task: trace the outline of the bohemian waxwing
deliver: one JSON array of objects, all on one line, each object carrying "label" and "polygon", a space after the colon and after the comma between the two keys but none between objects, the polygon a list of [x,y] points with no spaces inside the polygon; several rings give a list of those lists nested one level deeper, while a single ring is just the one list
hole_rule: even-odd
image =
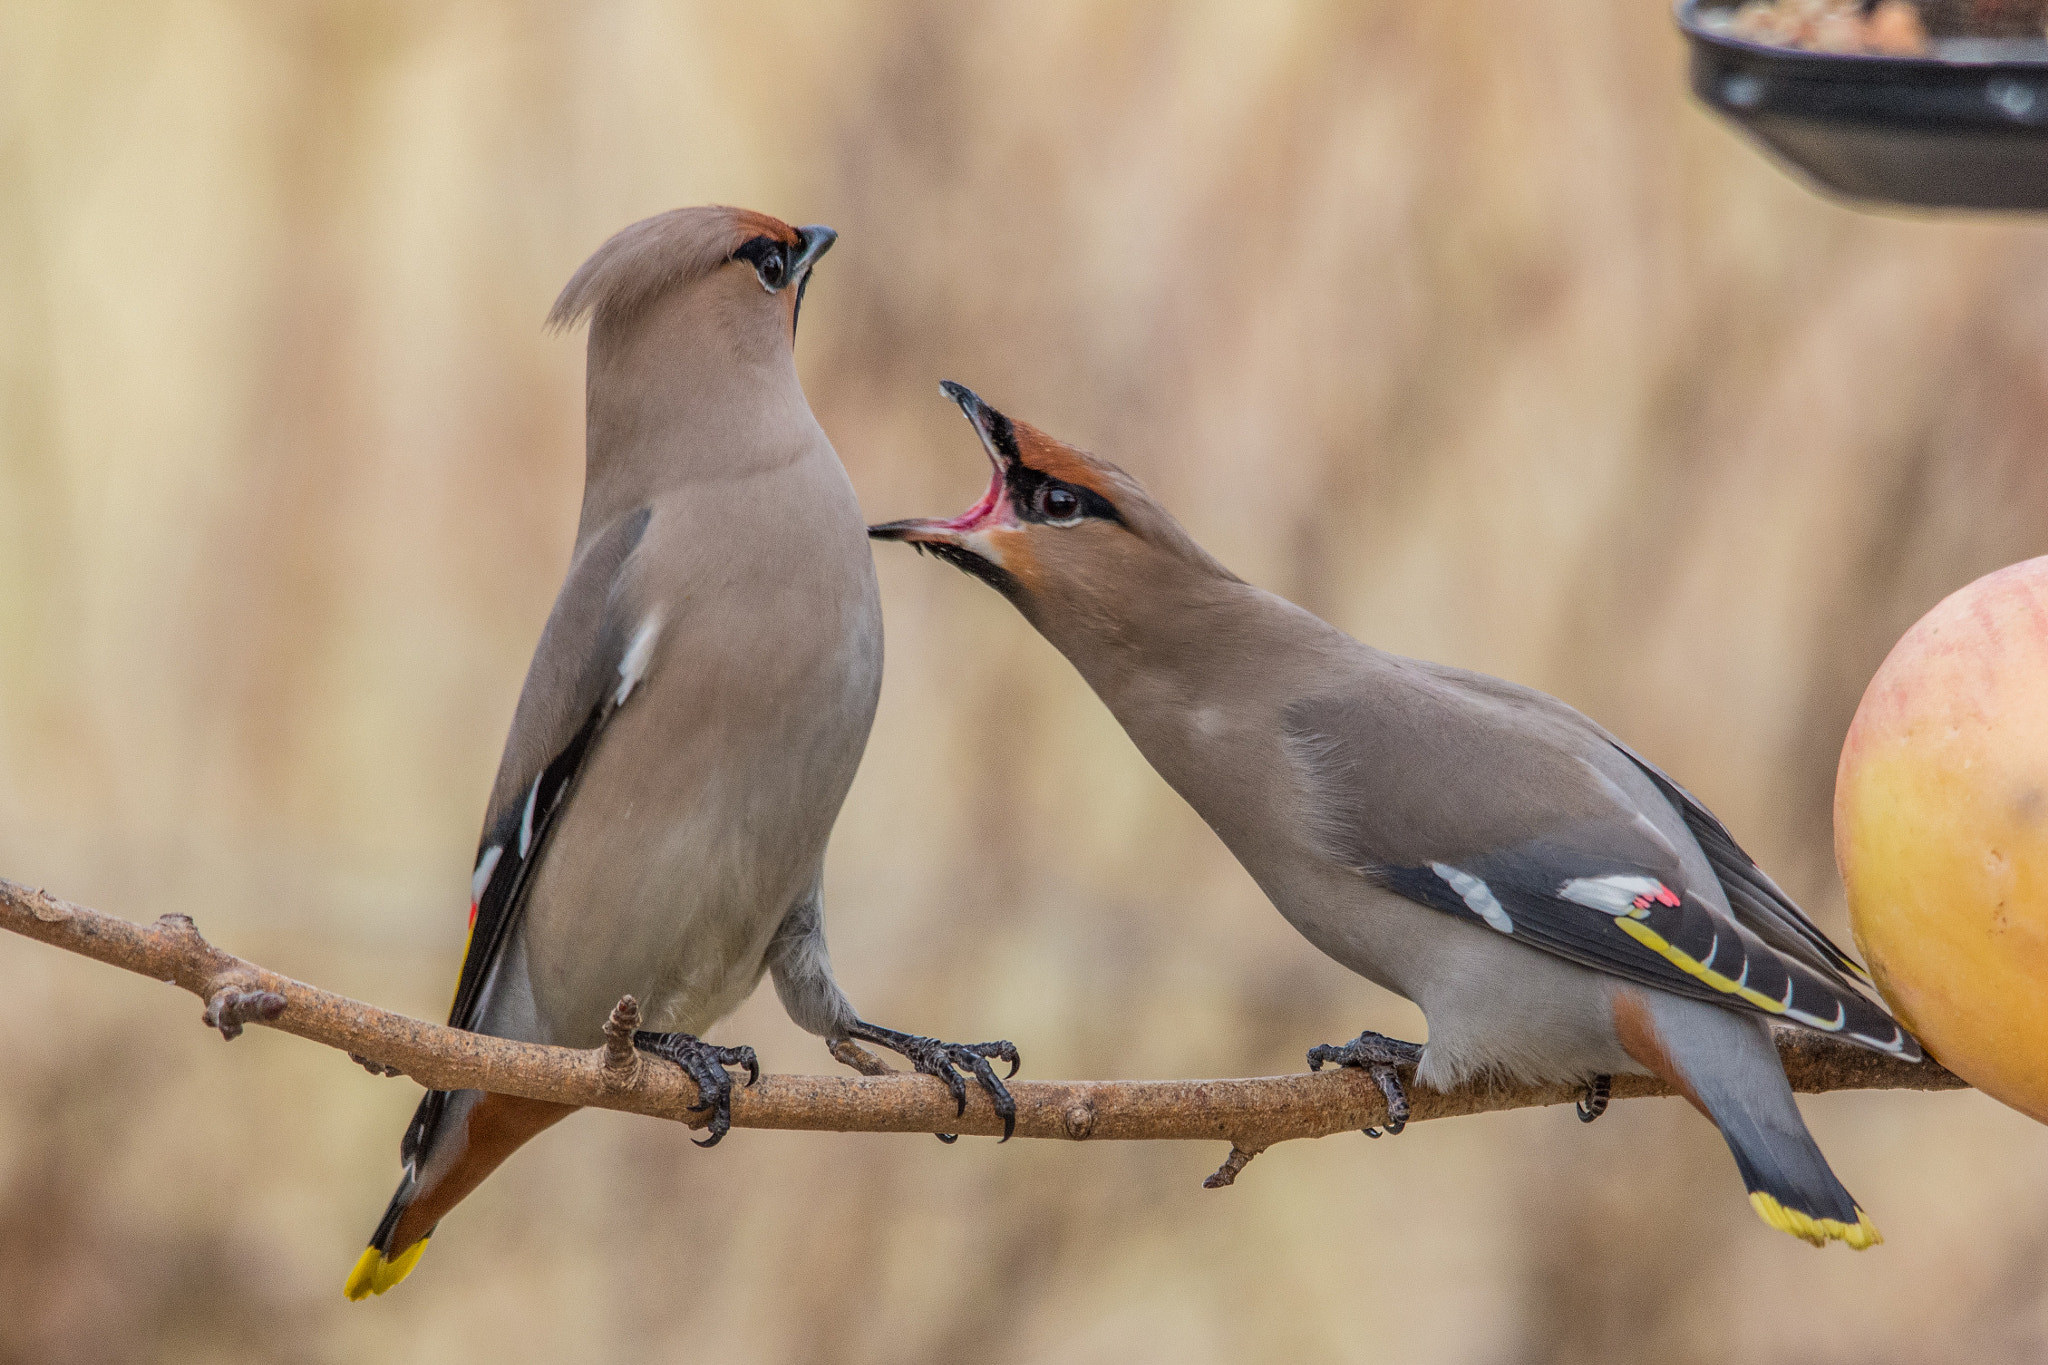
[{"label": "bohemian waxwing", "polygon": [[997,588],[1078,669],[1157,770],[1219,834],[1286,918],[1326,955],[1421,1007],[1429,1028],[1424,1048],[1371,1034],[1309,1052],[1309,1062],[1365,1066],[1382,1085],[1396,1132],[1408,1109],[1395,1066],[1414,1063],[1421,1082],[1441,1089],[1481,1073],[1588,1087],[1580,1116],[1597,1117],[1613,1072],[1655,1073],[1719,1126],[1762,1218],[1819,1246],[1832,1237],[1860,1249],[1881,1240],[1807,1133],[1771,1039],[1771,1020],[1834,1034],[1885,1054],[1918,1061],[1921,1049],[1859,984],[1869,979],[1804,916],[1694,796],[1588,719],[1552,697],[1498,679],[1380,652],[1228,572],[1125,472],[991,409],[967,388],[947,383],[996,467],[984,497],[954,520],[904,520],[870,528],[872,537],[915,543]]},{"label": "bohemian waxwing", "polygon": [[[598,1044],[613,1004],[632,993],[655,1029],[635,1041],[687,1070],[711,1111],[708,1146],[729,1128],[730,1065],[759,1074],[752,1049],[709,1046],[697,1036],[739,1005],[767,971],[794,1022],[830,1040],[861,1039],[896,1050],[947,1082],[964,1107],[966,1067],[1008,1120],[1015,1110],[988,1059],[1017,1060],[1011,1044],[952,1045],[863,1023],[834,981],[821,922],[820,878],[829,833],[863,752],[877,702],[884,651],[873,562],[850,481],[799,387],[792,344],[809,271],[837,234],[723,207],[668,212],[619,231],[580,268],[554,305],[549,322],[563,328],[589,316],[586,486],[571,565],[529,668],[491,797],[471,887],[470,934],[449,1023],[496,1036],[582,1048]],[[566,1106],[462,1090],[427,1094],[400,1144],[405,1176],[345,1289],[351,1300],[383,1292],[408,1274],[440,1218],[522,1143],[572,1111]]]}]

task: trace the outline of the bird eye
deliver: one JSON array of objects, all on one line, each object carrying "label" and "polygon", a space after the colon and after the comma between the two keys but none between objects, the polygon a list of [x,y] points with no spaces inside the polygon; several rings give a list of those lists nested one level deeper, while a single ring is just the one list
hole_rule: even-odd
[{"label": "bird eye", "polygon": [[1046,484],[1039,489],[1035,498],[1035,510],[1046,519],[1052,521],[1064,521],[1076,517],[1081,509],[1080,499],[1073,490],[1058,484]]},{"label": "bird eye", "polygon": [[734,251],[733,258],[748,261],[754,268],[759,281],[766,292],[775,293],[785,286],[788,279],[788,258],[783,245],[766,236],[760,236],[749,240]]}]

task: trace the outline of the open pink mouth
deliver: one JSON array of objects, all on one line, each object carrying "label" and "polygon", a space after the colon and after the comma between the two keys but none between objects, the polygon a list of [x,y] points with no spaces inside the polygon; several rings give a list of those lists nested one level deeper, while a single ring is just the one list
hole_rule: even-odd
[{"label": "open pink mouth", "polygon": [[951,519],[930,521],[926,528],[935,532],[964,534],[976,531],[991,523],[1006,523],[1015,519],[1008,515],[1005,481],[1001,469],[993,471],[990,483],[981,498],[965,512]]},{"label": "open pink mouth", "polygon": [[1000,424],[1001,437],[1014,459],[1014,442],[1009,436],[1009,421],[988,407],[970,390],[949,381],[941,384],[942,393],[959,405],[972,424],[993,468],[990,483],[980,499],[964,513],[949,519],[927,518],[906,519],[869,527],[869,535],[875,539],[903,541],[916,544],[951,545],[966,553],[959,543],[962,538],[987,529],[1021,525],[1009,501],[1005,476],[1007,460],[999,450],[995,424]]},{"label": "open pink mouth", "polygon": [[928,518],[905,519],[868,528],[870,536],[877,539],[898,540],[912,543],[929,542],[951,543],[985,529],[1017,524],[1008,502],[1006,485],[1001,470],[993,472],[990,484],[979,500],[966,511],[950,519]]}]

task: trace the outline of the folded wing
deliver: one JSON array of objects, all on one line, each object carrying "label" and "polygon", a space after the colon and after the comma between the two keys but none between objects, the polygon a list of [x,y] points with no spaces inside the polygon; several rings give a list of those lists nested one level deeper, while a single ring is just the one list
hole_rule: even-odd
[{"label": "folded wing", "polygon": [[[1449,670],[1414,671],[1372,681],[1373,688],[1405,690],[1397,706],[1345,692],[1303,699],[1288,709],[1288,738],[1320,842],[1332,858],[1411,900],[1624,980],[1831,1033],[1880,1052],[1917,1060],[1920,1047],[1858,983],[1868,978],[1808,920],[1695,798],[1583,718],[1548,697],[1527,703],[1504,686],[1466,692]],[[1677,839],[1694,841],[1716,880],[1713,888],[1689,884]],[[1622,785],[1608,775],[1616,750],[1648,780]]]}]

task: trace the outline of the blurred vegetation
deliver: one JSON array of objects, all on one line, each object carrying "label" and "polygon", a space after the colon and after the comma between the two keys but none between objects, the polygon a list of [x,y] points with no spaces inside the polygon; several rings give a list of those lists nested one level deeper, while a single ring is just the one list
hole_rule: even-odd
[{"label": "blurred vegetation", "polygon": [[[566,560],[580,480],[582,345],[537,325],[572,268],[617,226],[679,203],[736,202],[842,231],[807,300],[800,367],[873,517],[957,511],[984,477],[970,434],[933,387],[942,376],[1134,470],[1227,563],[1377,644],[1500,673],[1562,694],[1686,778],[1832,932],[1845,929],[1828,847],[1833,761],[1862,686],[1897,634],[1948,589],[2048,546],[2048,240],[2027,222],[1861,216],[1812,197],[1690,103],[1670,19],[1658,4],[722,5],[83,0],[0,8],[0,871],[135,919],[184,910],[221,944],[319,984],[431,1018],[446,1009],[479,813],[527,657]],[[1757,1223],[1716,1134],[1677,1103],[1625,1104],[1588,1129],[1560,1110],[1278,1148],[1226,1193],[1199,1188],[1221,1146],[1080,1147],[740,1133],[710,1153],[660,1123],[582,1114],[526,1149],[453,1216],[402,1291],[352,1307],[339,1288],[395,1180],[397,1138],[417,1092],[264,1029],[224,1047],[183,997],[26,942],[0,942],[0,1361],[430,1361],[656,1355],[779,1361],[2029,1361],[2048,1351],[2048,1133],[1979,1096],[1845,1095],[1806,1105],[1822,1145],[1891,1240],[1871,1254],[1818,1253]],[[1014,1037],[1036,1077],[1253,1074],[1298,1068],[1307,1045],[1421,1020],[1301,943],[1054,655],[995,594],[949,569],[883,550],[891,661],[874,742],[834,844],[827,900],[840,977],[870,1017],[959,1038]],[[832,1066],[764,992],[718,1031],[785,1071]]]}]

